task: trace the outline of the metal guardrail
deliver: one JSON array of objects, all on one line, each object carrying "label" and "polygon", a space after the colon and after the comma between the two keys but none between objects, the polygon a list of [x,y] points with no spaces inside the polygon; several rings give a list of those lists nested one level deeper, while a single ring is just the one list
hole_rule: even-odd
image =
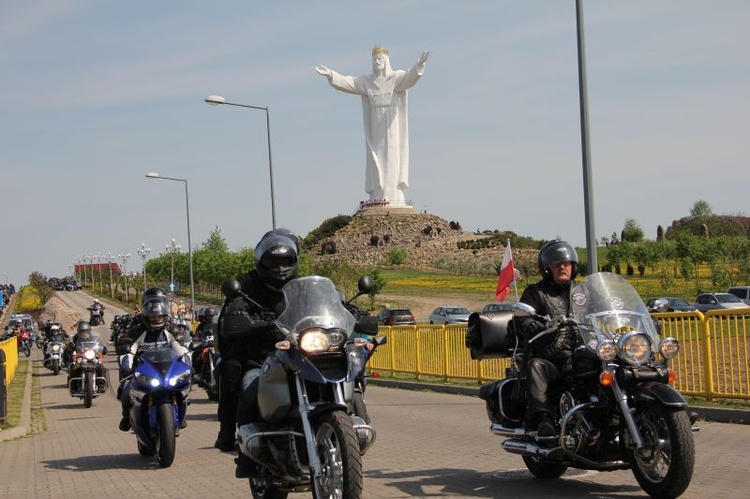
[{"label": "metal guardrail", "polygon": [[[658,313],[652,316],[661,322],[663,336],[672,336],[680,342],[681,350],[670,366],[678,373],[674,387],[685,395],[699,396],[710,400],[716,398],[750,399],[750,338],[747,333],[750,328],[750,308],[727,311]],[[465,344],[466,325],[418,325],[414,326],[380,326],[380,333],[388,336],[388,343],[379,348],[368,364],[369,369],[387,375],[408,374],[421,381],[427,377],[441,380],[447,383],[451,380],[474,380],[479,383],[505,377],[505,368],[509,366],[509,359],[472,360]]]}]

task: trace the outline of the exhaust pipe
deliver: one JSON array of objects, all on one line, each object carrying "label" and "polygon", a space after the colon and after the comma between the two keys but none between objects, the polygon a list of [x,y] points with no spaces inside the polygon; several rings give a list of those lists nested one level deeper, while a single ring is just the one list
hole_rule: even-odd
[{"label": "exhaust pipe", "polygon": [[536,457],[546,457],[550,452],[548,449],[542,448],[530,442],[516,439],[510,439],[503,442],[502,445],[503,449],[508,452],[514,454]]}]

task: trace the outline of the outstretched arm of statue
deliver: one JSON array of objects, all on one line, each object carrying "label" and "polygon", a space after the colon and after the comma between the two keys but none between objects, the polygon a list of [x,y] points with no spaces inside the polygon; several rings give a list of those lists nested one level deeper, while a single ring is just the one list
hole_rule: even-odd
[{"label": "outstretched arm of statue", "polygon": [[315,67],[316,72],[317,72],[322,75],[328,77],[330,77],[331,73],[330,69],[322,65],[319,65]]}]

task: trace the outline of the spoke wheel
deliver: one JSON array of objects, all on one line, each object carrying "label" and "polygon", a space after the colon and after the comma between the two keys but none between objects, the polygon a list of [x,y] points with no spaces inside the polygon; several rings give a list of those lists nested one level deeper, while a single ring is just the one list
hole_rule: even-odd
[{"label": "spoke wheel", "polygon": [[335,411],[322,415],[316,422],[316,440],[318,456],[321,462],[322,474],[315,481],[313,492],[313,497],[317,499],[349,499],[360,498],[362,493],[363,479],[362,463],[357,439],[349,416],[341,411]]},{"label": "spoke wheel", "polygon": [[644,491],[655,497],[677,497],[686,490],[692,478],[695,456],[694,442],[690,422],[685,410],[671,411],[661,406],[650,404],[642,407],[635,415],[635,422],[643,441],[643,448],[629,452],[633,474]]}]

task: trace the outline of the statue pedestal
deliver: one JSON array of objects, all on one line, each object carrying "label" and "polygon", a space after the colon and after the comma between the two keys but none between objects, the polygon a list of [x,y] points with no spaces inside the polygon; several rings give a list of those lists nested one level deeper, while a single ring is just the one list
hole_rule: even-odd
[{"label": "statue pedestal", "polygon": [[417,213],[412,206],[405,205],[395,206],[386,205],[384,206],[365,206],[360,208],[355,215],[365,217],[369,216],[412,215]]}]

